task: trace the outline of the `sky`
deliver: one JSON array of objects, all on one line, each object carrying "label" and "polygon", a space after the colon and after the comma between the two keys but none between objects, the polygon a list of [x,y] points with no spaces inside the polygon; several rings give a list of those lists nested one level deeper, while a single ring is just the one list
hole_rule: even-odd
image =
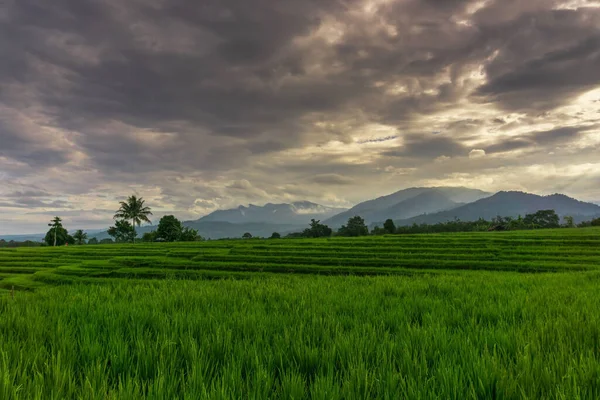
[{"label": "sky", "polygon": [[0,9],[0,234],[44,232],[54,214],[64,218],[67,229],[107,227],[120,200],[133,193],[143,197],[158,217],[169,212],[185,220],[241,204],[307,200],[326,205],[342,207],[412,186],[464,186],[488,191],[519,190],[541,194],[564,193],[582,200],[600,201],[600,1],[593,0],[127,0],[4,0]]}]

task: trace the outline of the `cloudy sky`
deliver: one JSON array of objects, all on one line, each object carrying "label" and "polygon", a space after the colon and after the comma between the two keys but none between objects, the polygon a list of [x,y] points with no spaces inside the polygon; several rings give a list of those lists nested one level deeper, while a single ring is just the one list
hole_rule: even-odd
[{"label": "cloudy sky", "polygon": [[183,219],[195,219],[216,209],[240,204],[308,200],[327,205],[344,206],[415,185],[458,185],[489,190],[521,190],[544,194],[562,192],[588,201],[600,199],[600,0],[141,0],[4,0],[0,6],[0,234],[45,231],[50,216],[64,216],[67,229],[106,227],[123,196],[137,192],[159,213],[174,212]]}]

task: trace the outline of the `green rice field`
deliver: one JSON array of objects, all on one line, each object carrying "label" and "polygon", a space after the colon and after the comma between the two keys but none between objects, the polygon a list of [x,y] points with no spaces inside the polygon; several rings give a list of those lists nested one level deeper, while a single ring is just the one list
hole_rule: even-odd
[{"label": "green rice field", "polygon": [[111,245],[0,249],[0,399],[506,399],[600,399],[600,229],[579,229],[321,239],[209,241],[194,243]]}]

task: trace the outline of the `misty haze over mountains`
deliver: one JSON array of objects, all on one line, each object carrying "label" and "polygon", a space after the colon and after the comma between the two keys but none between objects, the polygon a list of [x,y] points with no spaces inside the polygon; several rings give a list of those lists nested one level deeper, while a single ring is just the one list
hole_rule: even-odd
[{"label": "misty haze over mountains", "polygon": [[398,220],[435,212],[447,210],[490,196],[492,194],[480,190],[457,187],[438,187],[428,188],[422,187],[401,190],[392,194],[360,203],[348,210],[324,221],[332,227],[337,228],[346,223],[349,218],[359,214],[368,223],[374,223],[384,221],[389,218]]},{"label": "misty haze over mountains", "polygon": [[300,224],[304,225],[313,218],[316,219],[325,219],[336,215],[346,210],[345,209],[324,206],[306,201],[287,204],[277,204],[267,203],[263,207],[250,204],[248,207],[242,206],[234,209],[224,210],[217,210],[206,216],[199,219],[198,222],[218,221],[222,221],[239,224],[240,223],[249,223],[253,222],[258,223],[287,224]]},{"label": "misty haze over mountains", "polygon": [[[312,219],[317,219],[335,229],[346,223],[349,218],[359,214],[369,226],[380,225],[388,218],[393,219],[397,225],[430,224],[449,221],[458,218],[464,221],[473,221],[481,218],[490,219],[499,215],[515,217],[544,209],[554,209],[559,216],[572,216],[576,222],[600,217],[600,205],[580,201],[562,194],[544,196],[514,191],[504,191],[494,194],[479,190],[460,187],[416,187],[398,191],[389,195],[362,202],[349,209],[329,207],[306,201],[278,204],[268,203],[263,206],[252,205],[223,210],[217,210],[195,221],[185,221],[183,225],[197,229],[201,237],[215,239],[229,237],[240,237],[247,231],[254,236],[267,237],[276,231],[282,234],[304,230]],[[7,240],[41,240],[42,235],[16,235],[1,237]],[[108,237],[106,231],[89,231],[89,236],[100,239]],[[138,229],[139,236],[157,228],[154,226],[144,226]]]}]

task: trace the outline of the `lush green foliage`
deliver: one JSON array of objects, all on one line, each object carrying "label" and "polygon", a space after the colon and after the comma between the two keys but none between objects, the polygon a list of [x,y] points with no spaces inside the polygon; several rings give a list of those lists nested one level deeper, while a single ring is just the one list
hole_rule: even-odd
[{"label": "lush green foliage", "polygon": [[392,234],[396,232],[396,227],[392,219],[387,219],[384,223],[383,228],[387,233]]},{"label": "lush green foliage", "polygon": [[590,221],[581,223],[577,226],[581,227],[600,227],[600,218],[597,218]]},{"label": "lush green foliage", "polygon": [[44,241],[48,246],[63,246],[66,244],[75,244],[75,239],[69,235],[67,230],[64,227],[60,226],[61,227],[51,228],[45,236]]},{"label": "lush green foliage", "polygon": [[[516,218],[508,217],[498,216],[489,221],[482,218],[476,221],[462,221],[458,219],[450,221],[434,224],[414,224],[410,226],[400,226],[396,228],[395,233],[402,234],[432,233],[453,232],[480,232],[492,230],[504,231],[505,230],[519,230],[550,229],[560,227],[559,217],[554,210],[540,210],[532,214],[527,214],[524,218],[520,216]],[[569,228],[574,227],[573,217],[566,216],[564,227]],[[579,225],[581,227],[588,227],[593,225],[584,223]],[[382,234],[379,231],[375,234]]]},{"label": "lush green foliage", "polygon": [[202,237],[198,234],[198,230],[194,229],[190,227],[183,227],[181,234],[180,233],[179,241],[185,242],[189,242],[198,241],[202,240]]},{"label": "lush green foliage", "polygon": [[396,230],[397,229],[392,219],[387,219],[384,223],[383,228],[378,227],[380,226],[375,226],[371,232],[372,235],[378,235],[393,234],[397,233]]},{"label": "lush green foliage", "polygon": [[115,226],[111,226],[107,231],[108,234],[114,238],[117,243],[124,243],[133,242],[136,234],[133,225],[126,220],[115,220]]},{"label": "lush green foliage", "polygon": [[81,245],[85,244],[86,241],[88,236],[83,230],[79,229],[73,234],[73,238],[74,238],[76,244]]},{"label": "lush green foliage", "polygon": [[157,241],[158,235],[156,231],[151,231],[143,234],[142,239],[142,241],[148,243]]},{"label": "lush green foliage", "polygon": [[564,218],[563,216],[564,223],[564,227],[569,228],[573,228],[575,227],[574,218],[571,216],[565,216]]},{"label": "lush green foliage", "polygon": [[540,210],[535,213],[526,215],[523,221],[526,226],[534,228],[555,228],[559,227],[560,223],[559,217],[554,210]]},{"label": "lush green foliage", "polygon": [[36,242],[30,240],[26,240],[21,242],[19,241],[11,240],[7,241],[3,239],[0,239],[0,247],[39,247],[43,245],[46,245],[46,243]]},{"label": "lush green foliage", "polygon": [[320,220],[311,219],[310,227],[304,230],[301,236],[307,238],[315,238],[328,237],[332,235],[332,229],[326,225],[320,223]]},{"label": "lush green foliage", "polygon": [[172,215],[166,215],[161,218],[158,226],[156,231],[157,237],[167,242],[174,242],[180,239],[183,230],[183,226],[179,220]]},{"label": "lush green foliage", "polygon": [[368,226],[367,227],[363,218],[359,216],[355,216],[348,219],[347,225],[344,225],[338,230],[337,235],[340,236],[352,237],[365,236],[369,234]]},{"label": "lush green foliage", "polygon": [[75,239],[69,235],[67,230],[63,227],[61,218],[55,217],[48,225],[50,228],[45,236],[44,241],[47,245],[52,246],[63,246],[66,244],[75,244]]}]

